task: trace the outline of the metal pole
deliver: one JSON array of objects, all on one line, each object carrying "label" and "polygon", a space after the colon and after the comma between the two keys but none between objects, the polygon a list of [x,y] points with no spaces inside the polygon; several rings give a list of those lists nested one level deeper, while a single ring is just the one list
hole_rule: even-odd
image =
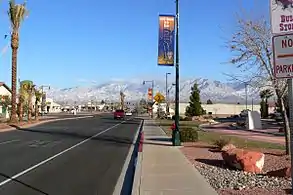
[{"label": "metal pole", "polygon": [[166,91],[166,102],[167,104],[168,91],[168,73],[166,73],[166,87],[165,85]]},{"label": "metal pole", "polygon": [[248,108],[247,103],[248,105],[247,100],[247,84],[245,82],[245,107],[246,111]]},{"label": "metal pole", "polygon": [[181,145],[180,141],[179,124],[179,0],[176,0],[176,24],[175,22],[176,28],[175,36],[176,42],[176,52],[175,71],[175,85],[176,83],[175,90],[175,130],[172,131],[173,135],[172,136],[172,142],[173,146],[179,146]]},{"label": "metal pole", "polygon": [[[293,128],[293,83],[292,78],[291,78],[287,80],[288,86],[288,95],[289,111],[289,125],[291,130],[292,130]],[[291,142],[290,146],[291,148],[290,153],[291,151],[291,168],[293,165],[293,146],[292,142]],[[290,132],[290,139],[289,141],[292,141],[293,140],[293,132],[291,131]],[[291,176],[293,179],[293,173],[291,170]],[[287,108],[282,108],[285,109]],[[293,190],[292,193],[293,195]]]},{"label": "metal pole", "polygon": [[153,118],[153,110],[154,96],[154,80],[152,80],[152,99],[151,112],[151,116],[152,114],[151,118]]},{"label": "metal pole", "polygon": [[254,102],[252,97],[252,112],[254,108]]}]

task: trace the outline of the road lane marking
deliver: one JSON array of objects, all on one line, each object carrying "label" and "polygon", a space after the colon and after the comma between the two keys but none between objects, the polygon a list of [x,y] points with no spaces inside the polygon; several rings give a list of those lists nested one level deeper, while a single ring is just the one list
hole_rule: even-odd
[{"label": "road lane marking", "polygon": [[2,145],[14,142],[21,141],[19,140],[10,140],[8,141],[0,142],[0,145]]},{"label": "road lane marking", "polygon": [[14,180],[23,175],[37,168],[54,159],[79,146],[102,134],[105,133],[110,130],[126,122],[131,119],[131,118],[117,124],[102,131],[74,145],[56,154],[37,164],[26,169],[19,173],[12,176],[11,178],[7,179],[0,183],[0,187],[8,183],[13,180]]}]

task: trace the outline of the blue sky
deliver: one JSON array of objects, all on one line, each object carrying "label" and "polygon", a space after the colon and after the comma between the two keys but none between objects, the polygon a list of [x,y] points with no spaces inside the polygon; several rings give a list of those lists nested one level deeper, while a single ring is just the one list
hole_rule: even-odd
[{"label": "blue sky", "polygon": [[[100,83],[115,79],[143,78],[147,79],[164,77],[165,72],[174,72],[174,68],[157,66],[158,14],[171,14],[175,12],[175,5],[174,0],[109,0],[105,1],[93,0],[78,0],[64,1],[40,0],[36,1],[28,0],[30,15],[23,23],[20,34],[20,43],[18,63],[18,78],[23,79],[31,79],[38,85],[47,84],[57,87],[67,87],[87,84],[88,80]],[[238,0],[212,0],[208,1],[202,0],[180,0],[180,75],[182,79],[187,78],[201,77],[219,80],[223,81],[227,79],[221,72],[231,73],[237,70],[231,65],[225,63],[231,55],[225,47],[225,38],[232,32],[235,22],[235,14],[241,7],[254,14],[267,15],[269,10],[267,1],[251,0],[242,1]],[[10,47],[6,53],[0,56],[0,80],[11,84],[11,52]],[[6,12],[7,6],[6,1],[2,1],[0,16],[0,37],[9,31],[9,24]],[[0,39],[0,49],[6,46],[9,40]]]}]

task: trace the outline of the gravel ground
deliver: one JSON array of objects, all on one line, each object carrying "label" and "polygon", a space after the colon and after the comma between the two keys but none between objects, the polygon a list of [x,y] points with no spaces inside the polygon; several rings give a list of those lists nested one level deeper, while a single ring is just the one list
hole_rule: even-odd
[{"label": "gravel ground", "polygon": [[275,170],[283,168],[290,164],[290,157],[283,155],[283,151],[273,150],[254,150],[256,151],[260,151],[265,153],[265,163],[263,171],[263,174],[258,175],[247,173],[241,172],[243,171],[233,170],[224,166],[220,152],[216,152],[212,147],[206,144],[202,143],[194,143],[192,144],[186,144],[185,147],[181,148],[182,151],[186,156],[195,166],[217,192],[222,195],[232,195],[236,194],[239,195],[243,194],[247,195],[249,194],[268,195],[272,195],[287,194],[289,188],[291,190],[291,178],[290,180],[283,178],[269,177],[265,175],[266,172]]}]

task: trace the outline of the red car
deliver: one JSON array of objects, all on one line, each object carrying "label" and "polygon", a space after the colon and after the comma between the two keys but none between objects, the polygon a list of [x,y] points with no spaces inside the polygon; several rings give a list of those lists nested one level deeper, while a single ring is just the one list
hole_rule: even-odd
[{"label": "red car", "polygon": [[116,110],[114,113],[114,119],[124,119],[125,118],[125,114],[124,110]]}]

